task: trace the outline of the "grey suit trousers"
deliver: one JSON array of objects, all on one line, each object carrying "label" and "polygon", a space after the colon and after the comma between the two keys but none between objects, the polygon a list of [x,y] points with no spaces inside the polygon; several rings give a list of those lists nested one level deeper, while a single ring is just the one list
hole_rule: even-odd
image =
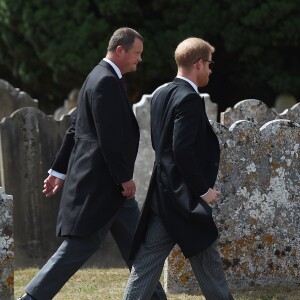
[{"label": "grey suit trousers", "polygon": [[[132,267],[131,274],[128,280],[123,300],[146,300],[151,299],[151,296],[160,278],[165,260],[174,246],[175,243],[166,231],[161,219],[158,215],[153,214],[150,218],[147,233],[144,242],[141,246]],[[213,245],[206,250],[189,259],[194,273],[204,296],[208,300],[228,300],[233,299],[229,291],[228,285],[225,277],[222,264],[219,253],[217,249],[217,241]]]},{"label": "grey suit trousers", "polygon": [[[128,259],[131,244],[140,213],[137,203],[134,199],[126,199],[124,204],[113,219],[104,227],[100,229],[95,233],[88,236],[80,237],[66,237],[61,245],[54,254],[30,282],[26,287],[26,292],[38,300],[49,300],[53,298],[76,271],[91,257],[101,244],[109,231],[110,230],[128,267],[131,268],[132,263]],[[166,296],[160,284],[152,296],[151,300],[165,300]]]}]

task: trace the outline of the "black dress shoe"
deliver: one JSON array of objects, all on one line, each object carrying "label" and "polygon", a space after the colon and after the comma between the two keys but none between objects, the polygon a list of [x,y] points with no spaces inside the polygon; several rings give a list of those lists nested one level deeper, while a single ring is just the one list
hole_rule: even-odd
[{"label": "black dress shoe", "polygon": [[36,299],[29,295],[29,294],[26,293],[21,297],[16,300],[36,300]]}]

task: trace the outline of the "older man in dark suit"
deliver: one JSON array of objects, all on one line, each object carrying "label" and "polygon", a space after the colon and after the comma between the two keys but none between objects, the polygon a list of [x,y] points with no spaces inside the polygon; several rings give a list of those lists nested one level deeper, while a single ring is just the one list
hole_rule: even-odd
[{"label": "older man in dark suit", "polygon": [[[57,191],[62,185],[62,179],[57,178],[58,173],[64,173],[68,161],[68,169],[61,200],[57,224],[57,235],[65,237],[64,241],[55,253],[26,287],[26,294],[19,299],[26,300],[32,299],[41,300],[51,300],[68,280],[99,247],[110,229],[128,266],[132,267],[128,258],[129,250],[140,212],[134,197],[136,188],[133,179],[133,171],[139,143],[139,128],[131,107],[124,87],[122,74],[135,71],[140,62],[143,49],[143,38],[139,33],[130,28],[119,28],[110,39],[106,57],[93,69],[86,79],[79,93],[75,125],[68,130],[62,147],[52,167],[55,176],[51,175],[46,179],[44,193],[49,196]],[[167,299],[160,286],[151,299]],[[71,148],[72,153],[69,161]]]},{"label": "older man in dark suit", "polygon": [[153,97],[151,105],[151,124],[152,142],[155,153],[155,164],[147,196],[132,247],[132,256],[136,255],[123,300],[144,300],[149,299],[159,279],[166,258],[176,243],[179,245],[184,255],[190,260],[192,268],[204,295],[209,300],[227,300],[232,299],[224,274],[221,260],[217,247],[218,230],[212,217],[212,209],[210,205],[216,202],[220,192],[214,189],[215,180],[217,176],[220,152],[218,140],[210,124],[205,111],[204,100],[198,95],[198,87],[203,87],[208,83],[211,72],[213,47],[206,41],[196,38],[189,38],[180,43],[175,52],[175,58],[178,68],[177,76],[173,82],[157,91]]}]

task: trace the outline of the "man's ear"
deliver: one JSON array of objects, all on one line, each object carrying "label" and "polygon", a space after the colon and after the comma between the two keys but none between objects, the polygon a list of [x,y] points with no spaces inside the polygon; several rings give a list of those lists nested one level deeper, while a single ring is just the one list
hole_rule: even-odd
[{"label": "man's ear", "polygon": [[199,70],[201,67],[201,59],[199,60],[194,64],[197,70]]},{"label": "man's ear", "polygon": [[115,51],[118,56],[122,56],[125,50],[122,46],[117,46],[116,51]]}]

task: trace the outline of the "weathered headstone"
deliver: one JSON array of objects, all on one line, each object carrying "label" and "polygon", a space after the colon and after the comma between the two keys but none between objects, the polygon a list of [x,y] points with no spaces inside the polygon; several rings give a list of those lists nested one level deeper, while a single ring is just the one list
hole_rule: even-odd
[{"label": "weathered headstone", "polygon": [[0,122],[3,117],[8,116],[14,112],[16,110],[23,107],[37,107],[39,102],[35,99],[33,99],[26,93],[17,88],[15,88],[10,84],[6,81],[0,79],[0,108],[1,106],[0,113]]},{"label": "weathered headstone", "polygon": [[[14,112],[11,116],[4,118],[0,124],[0,177],[6,189],[14,195],[14,223],[15,245],[15,268],[41,266],[54,252],[63,239],[55,237],[55,229],[58,210],[61,194],[47,199],[42,193],[43,181],[47,176],[47,172],[55,155],[59,149],[65,132],[71,123],[69,114],[59,121],[54,120],[52,116],[47,116],[36,108],[24,108]],[[110,233],[103,244],[85,265],[90,266],[113,267],[126,266]]]},{"label": "weathered headstone", "polygon": [[290,108],[285,110],[277,116],[277,119],[287,119],[293,121],[297,123],[300,123],[300,101]]},{"label": "weathered headstone", "polygon": [[272,109],[268,108],[266,104],[260,100],[252,99],[247,99],[239,102],[235,104],[233,108],[228,108],[223,112],[221,113],[220,118],[220,123],[228,128],[235,122],[241,120],[245,120],[250,121],[257,125],[257,126],[261,126],[269,121],[276,119],[278,114]]},{"label": "weathered headstone", "polygon": [[257,126],[261,126],[270,121],[278,119],[287,119],[296,123],[300,123],[300,103],[296,103],[293,107],[287,109],[280,113],[278,113],[273,109],[270,108],[264,103],[259,100],[253,99],[247,99],[239,102],[232,108],[227,108],[226,111],[221,113],[220,119],[220,123],[228,128],[234,123],[241,120],[245,120],[250,121],[257,125]]},{"label": "weathered headstone", "polygon": [[[252,122],[244,121],[237,122],[228,129],[217,123],[212,123],[222,148],[220,169],[216,186],[222,193],[218,204],[214,209],[214,216],[220,231],[220,249],[227,279],[234,290],[252,285],[263,286],[281,285],[290,286],[299,284],[300,236],[299,200],[300,196],[300,125],[288,120],[275,120],[266,124],[259,129]],[[166,287],[169,292],[195,292],[199,289],[189,264],[183,257],[177,246],[167,260],[165,271],[165,279]]]},{"label": "weathered headstone", "polygon": [[75,108],[77,104],[77,100],[79,92],[79,90],[77,89],[73,89],[68,96],[68,99],[64,100],[64,105],[56,109],[53,115],[53,118],[58,121],[62,119],[64,115],[69,114],[71,113],[69,112]]},{"label": "weathered headstone", "polygon": [[64,133],[70,122],[68,115],[60,122],[53,120],[52,116],[47,116],[36,108],[28,107],[15,111],[11,116],[3,118],[0,124],[0,159],[1,165],[0,174],[3,187],[14,195],[14,220],[15,256],[15,265],[19,267],[31,265],[35,265],[44,260],[49,255],[49,251],[56,249],[61,240],[55,239],[55,227],[59,202],[59,196],[48,199],[43,196],[42,192],[43,182],[55,153],[57,152],[60,146]]},{"label": "weathered headstone", "polygon": [[7,300],[13,299],[14,295],[14,250],[13,227],[13,197],[10,195],[6,195],[4,189],[0,186],[0,299]]},{"label": "weathered headstone", "polygon": [[287,109],[291,108],[291,107],[297,103],[297,101],[295,97],[293,95],[285,93],[281,93],[283,94],[278,95],[276,99],[275,98],[274,108],[277,113],[280,113]]}]

